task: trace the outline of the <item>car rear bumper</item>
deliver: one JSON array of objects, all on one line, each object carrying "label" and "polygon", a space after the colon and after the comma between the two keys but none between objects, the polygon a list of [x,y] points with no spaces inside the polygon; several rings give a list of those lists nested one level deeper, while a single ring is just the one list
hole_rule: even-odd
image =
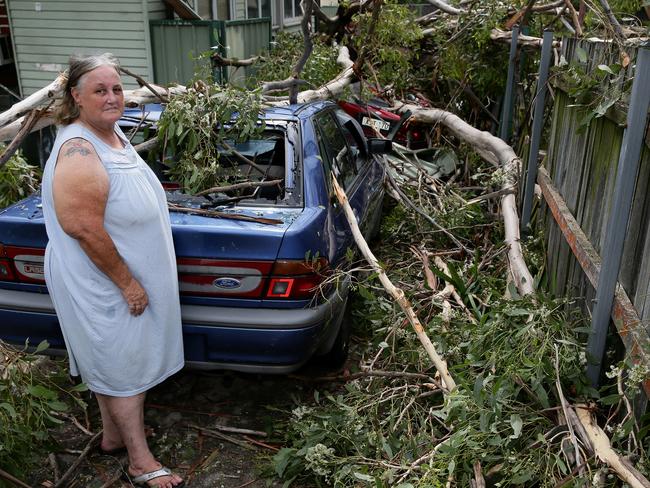
[{"label": "car rear bumper", "polygon": [[[228,369],[240,371],[283,374],[296,370],[308,360],[322,345],[332,341],[338,330],[348,291],[349,282],[345,281],[326,301],[313,307],[296,309],[260,309],[190,305],[181,305],[186,365],[203,369]],[[46,339],[52,348],[47,353],[55,354],[65,348],[64,342],[50,297],[46,294],[12,290],[0,289],[0,339],[17,344],[24,344],[27,338],[31,346],[35,346]]]}]

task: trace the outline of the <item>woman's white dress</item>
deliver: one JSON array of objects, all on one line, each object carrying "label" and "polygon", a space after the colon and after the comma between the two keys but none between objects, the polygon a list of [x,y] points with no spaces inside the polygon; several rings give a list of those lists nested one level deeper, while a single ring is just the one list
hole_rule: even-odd
[{"label": "woman's white dress", "polygon": [[[51,155],[46,164],[42,187],[43,210],[49,242],[45,254],[45,278],[61,327],[69,356],[71,374],[80,375],[91,391],[112,396],[130,396],[148,390],[182,368],[184,361],[176,263],[170,223],[164,191],[153,171],[142,160],[116,125],[116,131],[126,146],[121,150],[113,149],[82,125],[74,123],[60,128]],[[112,239],[121,257],[148,294],[149,304],[141,316],[130,315],[128,306],[119,289],[90,259],[76,240],[65,233],[58,222],[52,195],[52,181],[57,158],[62,144],[73,138],[83,138],[93,145],[110,179],[110,186],[103,225]]]}]

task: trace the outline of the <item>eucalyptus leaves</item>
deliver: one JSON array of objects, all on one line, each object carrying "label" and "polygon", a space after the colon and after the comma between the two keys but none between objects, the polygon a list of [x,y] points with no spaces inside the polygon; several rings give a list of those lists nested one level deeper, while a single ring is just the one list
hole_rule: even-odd
[{"label": "eucalyptus leaves", "polygon": [[176,96],[170,100],[159,122],[158,137],[165,154],[164,163],[169,166],[168,174],[172,179],[180,184],[186,193],[193,194],[224,182],[224,176],[220,174],[220,151],[224,152],[224,141],[243,141],[260,134],[264,127],[260,122],[259,117],[262,107],[260,92],[246,90],[230,86],[222,86],[212,83],[209,78],[207,82],[197,80],[184,94]]},{"label": "eucalyptus leaves", "polygon": [[[40,185],[42,174],[40,168],[29,164],[24,158],[21,151],[17,151],[0,169],[0,208],[4,208],[29,195],[36,191]],[[4,145],[0,145],[0,152],[4,152]]]}]

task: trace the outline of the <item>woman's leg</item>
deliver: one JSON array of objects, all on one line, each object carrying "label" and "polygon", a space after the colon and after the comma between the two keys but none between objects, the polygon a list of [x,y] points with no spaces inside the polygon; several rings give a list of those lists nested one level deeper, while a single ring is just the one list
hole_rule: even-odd
[{"label": "woman's leg", "polygon": [[105,395],[95,394],[99,406],[102,422],[102,426],[103,432],[100,446],[102,450],[107,451],[124,447],[126,446],[122,438],[119,430],[109,413],[107,404]]},{"label": "woman's leg", "polygon": [[[160,468],[160,464],[154,458],[148,447],[145,435],[144,424],[144,405],[145,393],[127,397],[118,397],[96,394],[99,403],[103,423],[106,422],[110,428],[115,427],[128,452],[129,462],[129,473],[134,476],[153,471]],[[162,488],[172,488],[183,480],[179,476],[173,475],[156,478],[150,481],[151,486],[158,485]],[[109,417],[108,421],[103,420],[105,415]]]}]

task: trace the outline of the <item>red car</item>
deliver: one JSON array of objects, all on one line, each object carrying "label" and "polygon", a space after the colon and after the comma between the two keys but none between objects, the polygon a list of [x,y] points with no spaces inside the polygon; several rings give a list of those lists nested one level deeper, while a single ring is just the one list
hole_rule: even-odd
[{"label": "red car", "polygon": [[393,140],[399,144],[414,149],[419,149],[428,147],[426,136],[426,127],[407,122],[402,125],[400,116],[381,107],[376,103],[370,102],[366,104],[362,104],[343,101],[339,101],[338,105],[350,115],[354,117],[362,127],[364,132],[367,137],[378,137],[378,132],[381,136],[390,138],[392,129],[398,128]]}]

